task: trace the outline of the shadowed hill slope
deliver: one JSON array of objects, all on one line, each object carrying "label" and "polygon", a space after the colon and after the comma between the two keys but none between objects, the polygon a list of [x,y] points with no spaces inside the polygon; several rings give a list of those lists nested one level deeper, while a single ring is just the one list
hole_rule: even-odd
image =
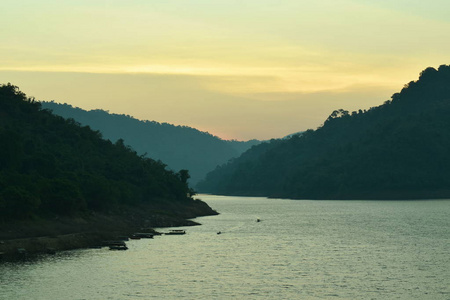
[{"label": "shadowed hill slope", "polygon": [[450,92],[450,66],[442,65],[438,69],[428,68],[421,73],[419,80],[410,82],[398,93],[382,105],[365,111],[349,112],[341,109],[333,112],[318,130],[309,130],[300,135],[296,135],[286,140],[275,140],[253,147],[240,157],[208,174],[205,180],[196,187],[201,191],[222,194],[270,196],[274,197],[324,199],[404,199],[427,198],[450,198]]},{"label": "shadowed hill slope", "polygon": [[139,154],[157,160],[162,160],[170,169],[175,170],[188,169],[191,177],[189,181],[193,186],[216,166],[226,162],[233,157],[237,157],[253,145],[258,144],[257,139],[245,142],[237,141],[226,141],[210,134],[187,126],[177,126],[166,123],[161,123],[153,121],[141,121],[127,115],[112,114],[103,110],[94,110],[88,111],[65,104],[60,104],[53,102],[42,102],[43,108],[50,109],[53,113],[66,118],[70,118],[101,132],[104,137],[114,142],[122,138],[125,144],[130,146]]}]

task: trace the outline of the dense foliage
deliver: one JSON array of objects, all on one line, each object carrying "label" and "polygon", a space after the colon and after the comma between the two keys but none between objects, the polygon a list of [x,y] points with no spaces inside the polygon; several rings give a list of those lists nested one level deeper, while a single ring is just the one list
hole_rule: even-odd
[{"label": "dense foliage", "polygon": [[443,65],[437,70],[429,67],[421,73],[418,81],[412,81],[382,105],[365,111],[350,112],[343,110],[334,111],[318,130],[310,130],[286,140],[275,140],[253,147],[239,158],[219,167],[208,175],[206,179],[197,186],[200,191],[224,194],[257,195],[279,197],[324,199],[392,199],[435,198],[450,198],[450,66]]},{"label": "dense foliage", "polygon": [[216,166],[226,162],[233,157],[237,157],[253,145],[260,142],[256,140],[246,142],[234,141],[226,141],[210,134],[187,126],[177,126],[166,123],[159,123],[155,121],[141,121],[127,115],[110,114],[109,112],[100,109],[88,111],[65,104],[60,104],[53,102],[42,102],[42,107],[49,109],[55,114],[66,118],[70,118],[101,132],[104,138],[109,139],[114,142],[120,139],[137,151],[138,154],[155,159],[164,161],[170,169],[177,171],[181,169],[188,169],[191,176],[189,182],[194,185]]},{"label": "dense foliage", "polygon": [[91,130],[87,125],[83,127],[72,119],[65,119],[41,108],[41,103],[29,98],[16,87],[10,84],[0,85],[0,221],[10,218],[25,218],[38,215],[50,216],[57,215],[72,215],[84,211],[101,211],[110,210],[123,205],[136,205],[140,203],[159,203],[163,208],[166,203],[193,201],[191,197],[192,192],[187,183],[189,175],[185,169],[177,173],[167,170],[162,162],[140,156],[120,139],[114,144],[108,140],[102,139],[100,132]]}]

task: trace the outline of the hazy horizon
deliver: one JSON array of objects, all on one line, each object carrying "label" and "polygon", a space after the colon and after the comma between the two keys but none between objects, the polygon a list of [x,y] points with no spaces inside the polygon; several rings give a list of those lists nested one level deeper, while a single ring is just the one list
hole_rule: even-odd
[{"label": "hazy horizon", "polygon": [[238,2],[193,0],[188,3],[172,0],[157,2],[139,0],[131,2],[113,1],[102,2],[82,1],[7,1],[0,15],[0,25],[8,29],[1,33],[4,43],[0,49],[0,82],[17,85],[28,95],[40,100],[66,103],[85,109],[104,109],[113,113],[130,115],[136,118],[193,127],[225,139],[245,140],[278,138],[295,132],[318,127],[333,110],[341,108],[351,111],[380,105],[405,84],[416,79],[423,69],[449,63],[450,48],[450,22],[447,16],[450,9],[450,2],[436,0],[427,2],[393,1],[338,0],[334,1],[277,1],[271,0]]}]

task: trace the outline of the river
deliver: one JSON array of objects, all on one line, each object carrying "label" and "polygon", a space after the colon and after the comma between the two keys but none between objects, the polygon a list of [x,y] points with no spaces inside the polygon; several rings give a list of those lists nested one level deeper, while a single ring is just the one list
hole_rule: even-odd
[{"label": "river", "polygon": [[221,214],[217,216],[197,218],[202,226],[184,227],[186,234],[177,236],[159,236],[154,238],[128,241],[128,251],[111,251],[106,248],[68,251],[30,261],[0,264],[0,299],[81,299],[330,299],[450,299],[450,200],[398,201],[313,201],[202,195],[198,196]]}]

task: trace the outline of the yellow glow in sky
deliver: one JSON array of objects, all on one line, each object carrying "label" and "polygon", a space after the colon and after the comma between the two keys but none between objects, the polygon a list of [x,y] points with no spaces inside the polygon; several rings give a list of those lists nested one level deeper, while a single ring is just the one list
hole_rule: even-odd
[{"label": "yellow glow in sky", "polygon": [[39,99],[66,102],[86,109],[101,108],[146,119],[195,127],[226,138],[247,139],[253,138],[268,139],[319,126],[335,108],[353,110],[381,104],[406,83],[417,78],[420,71],[429,66],[437,67],[450,62],[450,2],[441,0],[419,1],[398,0],[394,1],[340,0],[327,1],[271,0],[188,0],[80,1],[57,0],[4,0],[0,5],[0,82],[17,84],[24,92]]}]

